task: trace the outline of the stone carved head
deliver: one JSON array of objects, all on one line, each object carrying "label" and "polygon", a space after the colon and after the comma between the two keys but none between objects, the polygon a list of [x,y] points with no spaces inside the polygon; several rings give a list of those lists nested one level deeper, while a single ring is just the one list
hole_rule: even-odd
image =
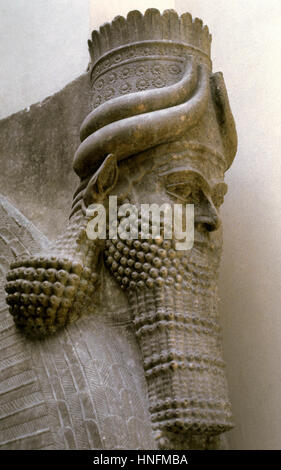
[{"label": "stone carved head", "polygon": [[[82,309],[90,305],[99,280],[99,272],[103,263],[127,298],[142,354],[144,370],[147,382],[152,425],[158,437],[194,434],[216,435],[231,428],[232,419],[222,356],[220,331],[217,308],[217,278],[222,242],[219,209],[227,189],[223,176],[236,154],[237,138],[222,73],[212,73],[210,57],[210,36],[207,27],[198,19],[193,20],[188,13],[180,17],[171,9],[162,14],[151,8],[143,15],[136,11],[129,13],[127,19],[121,17],[93,32],[89,46],[92,60],[91,73],[93,96],[93,110],[81,125],[81,142],[74,159],[74,169],[82,181],[74,195],[69,227],[49,252],[39,257],[16,261],[8,275],[8,300],[17,325],[30,334],[37,336],[54,333],[62,326],[78,318]],[[194,244],[191,250],[176,250],[174,238],[167,240],[163,235],[157,238],[126,240],[122,238],[92,241],[86,237],[87,209],[92,203],[103,203],[107,210],[109,195],[116,195],[119,203],[130,202],[138,207],[142,204],[195,204]]]}]

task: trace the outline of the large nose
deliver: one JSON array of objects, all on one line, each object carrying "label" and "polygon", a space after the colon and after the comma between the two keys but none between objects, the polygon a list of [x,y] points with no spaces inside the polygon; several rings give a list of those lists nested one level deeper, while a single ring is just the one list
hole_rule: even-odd
[{"label": "large nose", "polygon": [[204,194],[204,198],[202,202],[195,207],[195,225],[198,230],[206,230],[210,232],[218,229],[221,222],[219,214],[212,200],[208,195]]}]

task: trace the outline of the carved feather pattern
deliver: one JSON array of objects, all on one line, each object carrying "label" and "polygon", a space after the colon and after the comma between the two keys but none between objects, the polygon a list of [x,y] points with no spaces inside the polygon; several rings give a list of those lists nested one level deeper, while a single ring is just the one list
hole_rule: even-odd
[{"label": "carved feather pattern", "polygon": [[32,225],[17,212],[2,196],[0,202],[0,250],[1,254],[0,263],[1,276],[0,281],[0,400],[0,449],[37,449],[50,446],[54,441],[48,418],[48,410],[39,381],[33,367],[33,360],[30,345],[17,331],[5,301],[4,286],[4,275],[10,263],[17,256],[28,254],[47,242]]},{"label": "carved feather pattern", "polygon": [[131,323],[107,325],[102,321],[102,316],[85,316],[58,334],[43,341],[32,341],[27,339],[18,332],[5,303],[4,284],[4,273],[16,256],[34,252],[47,243],[46,239],[14,208],[2,197],[0,203],[0,228],[1,268],[0,322],[0,449],[118,449],[155,448],[148,412],[146,386]]}]

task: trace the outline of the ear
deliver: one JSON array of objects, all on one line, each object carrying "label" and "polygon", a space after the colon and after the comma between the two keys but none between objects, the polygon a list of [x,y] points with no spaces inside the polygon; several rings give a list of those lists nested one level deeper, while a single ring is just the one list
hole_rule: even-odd
[{"label": "ear", "polygon": [[224,148],[225,155],[227,162],[227,169],[230,166],[236,154],[237,150],[237,134],[234,119],[231,110],[229,102],[226,88],[222,72],[218,72],[211,75],[211,89],[213,101],[214,102],[216,115]]},{"label": "ear", "polygon": [[86,207],[90,204],[94,202],[103,200],[108,194],[112,191],[116,184],[118,179],[118,169],[116,157],[114,154],[109,154],[104,161],[100,167],[93,176],[90,180],[84,192],[84,196],[83,197]]}]

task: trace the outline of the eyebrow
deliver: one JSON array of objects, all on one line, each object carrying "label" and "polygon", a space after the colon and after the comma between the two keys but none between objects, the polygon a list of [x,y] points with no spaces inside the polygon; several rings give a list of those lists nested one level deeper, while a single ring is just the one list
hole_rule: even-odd
[{"label": "eyebrow", "polygon": [[185,168],[180,168],[175,170],[170,170],[160,175],[165,178],[167,187],[172,187],[183,186],[190,182],[190,178],[195,177],[197,181],[202,186],[209,191],[213,190],[210,185],[206,179],[199,171],[193,170],[188,170]]}]

